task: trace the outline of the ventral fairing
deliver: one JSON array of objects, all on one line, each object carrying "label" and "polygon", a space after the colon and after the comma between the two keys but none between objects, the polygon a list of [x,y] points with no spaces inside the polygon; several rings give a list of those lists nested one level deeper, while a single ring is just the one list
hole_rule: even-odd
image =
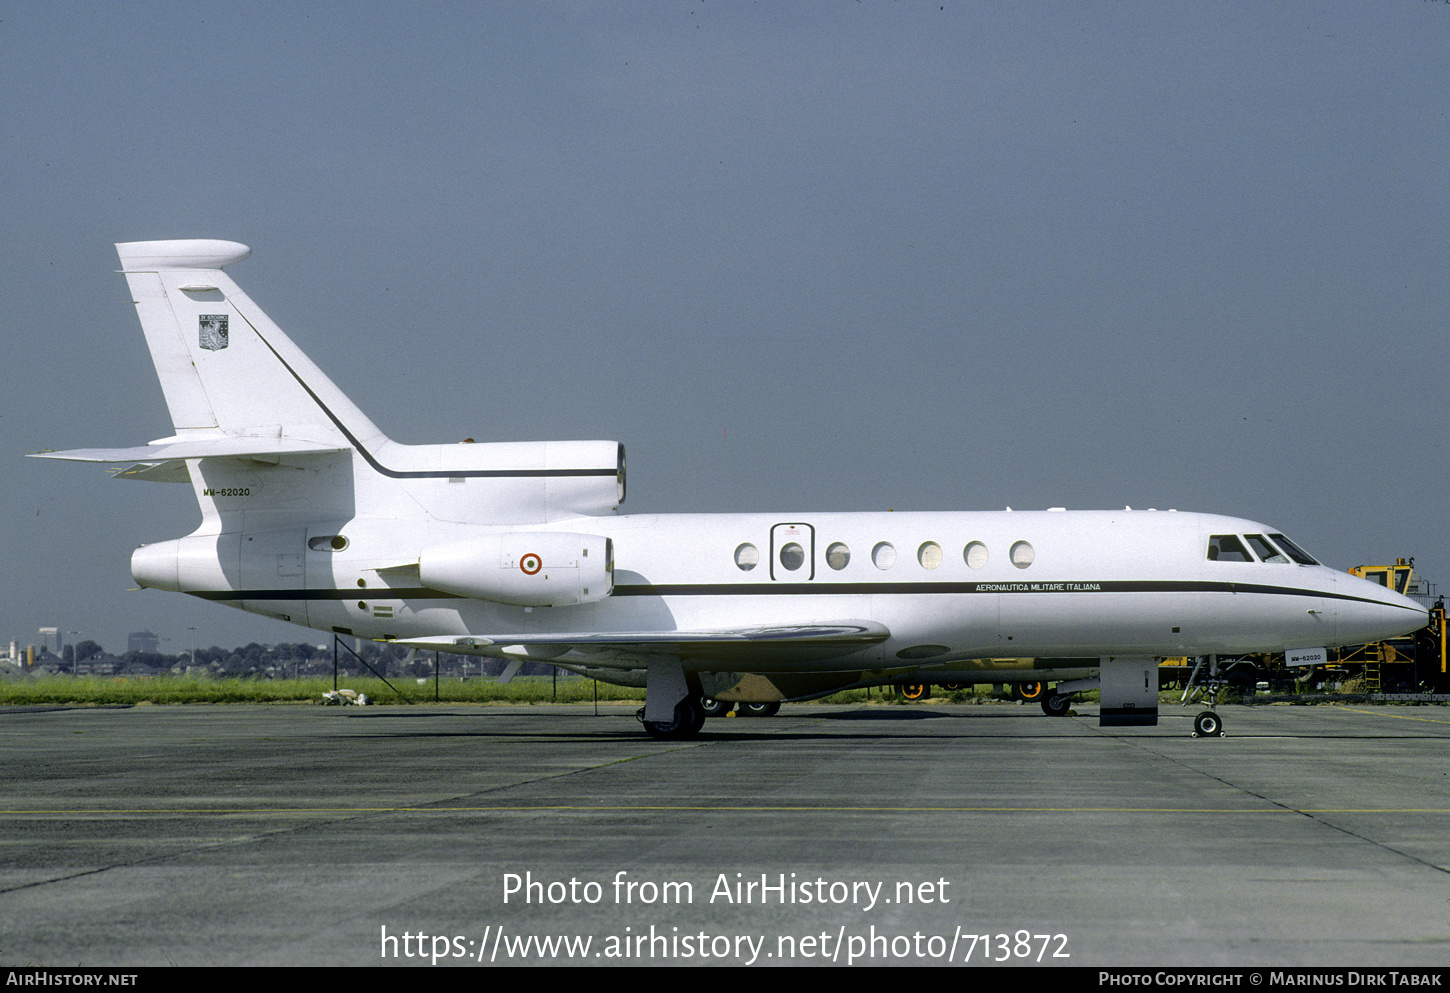
[{"label": "ventral fairing", "polygon": [[1040,683],[1063,679],[1044,707],[1061,713],[1071,690],[1099,687],[1105,726],[1157,723],[1157,662],[1161,657],[1231,655],[1367,643],[1424,627],[1426,609],[1391,590],[1321,565],[1273,526],[1235,518],[1174,511],[1103,511],[625,515],[625,448],[615,441],[402,445],[387,438],[223,271],[251,254],[245,245],[220,240],[131,242],[117,246],[174,425],[174,434],[137,447],[44,453],[44,457],[122,464],[120,478],[191,484],[204,518],[193,534],[136,549],[131,566],[137,582],[339,634],[511,660],[538,660],[613,681],[647,685],[643,727],[656,738],[692,736],[704,722],[702,698],[767,704],[904,679]]}]

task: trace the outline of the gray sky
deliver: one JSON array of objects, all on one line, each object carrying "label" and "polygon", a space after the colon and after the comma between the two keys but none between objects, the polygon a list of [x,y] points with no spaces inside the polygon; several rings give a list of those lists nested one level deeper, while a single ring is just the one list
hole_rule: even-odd
[{"label": "gray sky", "polygon": [[244,241],[255,253],[231,275],[385,431],[404,443],[609,437],[629,446],[631,512],[1170,507],[1246,516],[1273,525],[1337,568],[1413,555],[1429,579],[1450,583],[1450,539],[1443,534],[1445,352],[1450,4],[1413,0],[1318,4],[986,3],[209,3],[0,3],[0,183],[5,254],[0,281],[7,394],[0,431],[11,452],[0,637],[34,643],[39,625],[58,625],[121,651],[128,630],[155,629],[167,649],[327,637],[170,593],[128,592],[131,548],[190,532],[201,518],[186,487],[109,480],[104,470],[21,458],[34,449],[137,444],[173,433],[111,243],[200,236]]}]

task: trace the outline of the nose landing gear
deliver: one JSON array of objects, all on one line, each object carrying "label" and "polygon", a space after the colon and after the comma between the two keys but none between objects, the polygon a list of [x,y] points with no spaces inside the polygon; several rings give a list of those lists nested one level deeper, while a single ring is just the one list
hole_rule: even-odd
[{"label": "nose landing gear", "polygon": [[1196,716],[1194,720],[1194,730],[1191,737],[1223,737],[1222,721],[1214,711],[1204,711]]}]

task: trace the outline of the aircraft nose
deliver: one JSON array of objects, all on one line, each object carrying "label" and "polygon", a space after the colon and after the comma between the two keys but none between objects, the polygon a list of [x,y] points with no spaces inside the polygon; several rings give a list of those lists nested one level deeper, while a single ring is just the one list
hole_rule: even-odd
[{"label": "aircraft nose", "polygon": [[1340,601],[1338,633],[1342,644],[1364,644],[1409,634],[1426,626],[1428,622],[1428,609],[1417,601],[1378,584],[1352,576],[1340,576],[1340,586],[1347,597]]}]

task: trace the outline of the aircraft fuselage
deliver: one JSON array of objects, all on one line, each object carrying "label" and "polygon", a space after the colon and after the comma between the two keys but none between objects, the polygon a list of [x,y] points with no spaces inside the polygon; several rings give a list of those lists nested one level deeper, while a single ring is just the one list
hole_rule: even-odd
[{"label": "aircraft fuselage", "polygon": [[[435,524],[426,534],[399,535],[392,522],[358,518],[337,528],[346,546],[336,550],[302,527],[184,539],[188,544],[224,549],[215,563],[194,555],[194,572],[174,584],[144,563],[162,548],[148,545],[137,553],[137,580],[318,627],[379,639],[480,639],[461,646],[500,656],[511,635],[733,630],[858,620],[875,622],[891,633],[883,640],[825,655],[759,644],[750,652],[753,669],[918,664],[992,657],[1094,658],[1106,655],[1224,655],[1371,642],[1423,623],[1423,607],[1382,587],[1314,563],[1210,560],[1207,553],[1212,536],[1267,536],[1275,529],[1246,520],[1183,511],[1105,511],[656,515],[578,518],[519,528]],[[609,539],[613,550],[613,591],[590,602],[557,606],[496,603],[429,588],[414,571],[389,567],[417,561],[428,550],[500,533],[514,536],[527,549],[530,534],[585,534]],[[600,648],[590,664],[635,667],[646,652]],[[235,548],[236,568],[221,565]]]}]

